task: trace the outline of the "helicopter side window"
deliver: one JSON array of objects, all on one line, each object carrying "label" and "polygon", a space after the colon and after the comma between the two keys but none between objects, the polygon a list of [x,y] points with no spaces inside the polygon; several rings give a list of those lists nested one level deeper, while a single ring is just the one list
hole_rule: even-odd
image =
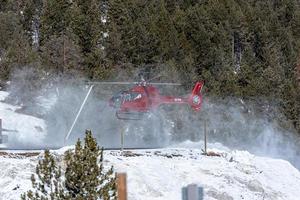
[{"label": "helicopter side window", "polygon": [[142,96],[140,93],[137,93],[134,98],[134,100],[137,100],[143,97]]},{"label": "helicopter side window", "polygon": [[124,94],[124,98],[123,96],[124,101],[131,101],[131,97],[130,93]]},{"label": "helicopter side window", "polygon": [[131,92],[124,95],[124,101],[134,101],[139,99],[142,98],[142,94],[138,93]]}]

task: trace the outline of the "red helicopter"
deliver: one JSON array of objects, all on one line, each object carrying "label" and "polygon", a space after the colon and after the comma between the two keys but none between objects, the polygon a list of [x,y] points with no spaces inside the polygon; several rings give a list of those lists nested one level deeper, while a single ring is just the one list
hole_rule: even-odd
[{"label": "red helicopter", "polygon": [[[116,117],[121,120],[138,120],[142,119],[144,115],[156,109],[162,105],[167,104],[186,104],[191,106],[194,111],[198,111],[201,109],[202,101],[202,96],[201,91],[204,84],[202,81],[196,83],[191,93],[185,97],[169,96],[165,96],[161,95],[158,89],[155,85],[181,85],[174,83],[149,83],[143,80],[140,82],[135,82],[136,85],[128,90],[118,92],[117,94],[110,98],[109,103],[110,106],[116,109]],[[131,84],[133,83],[121,82],[101,82],[98,84]]]},{"label": "red helicopter", "polygon": [[116,109],[116,117],[120,120],[142,120],[144,115],[150,113],[162,105],[167,104],[179,104],[190,105],[194,111],[200,111],[202,103],[202,95],[201,91],[203,87],[204,83],[203,81],[196,82],[196,83],[191,93],[184,97],[171,96],[167,96],[161,95],[156,85],[182,85],[175,83],[151,83],[146,81],[143,77],[140,82],[88,82],[91,86],[81,106],[71,127],[69,131],[65,137],[65,142],[71,133],[82,110],[88,97],[92,90],[94,85],[98,84],[103,85],[130,85],[134,84],[136,85],[128,90],[121,91],[109,99],[109,106],[110,106]]}]

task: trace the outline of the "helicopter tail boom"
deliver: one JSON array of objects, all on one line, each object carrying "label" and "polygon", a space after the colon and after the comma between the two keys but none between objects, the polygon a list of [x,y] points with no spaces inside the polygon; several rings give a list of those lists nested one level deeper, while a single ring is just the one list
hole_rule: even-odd
[{"label": "helicopter tail boom", "polygon": [[182,97],[166,96],[161,96],[153,101],[152,103],[157,107],[163,104],[186,104],[190,105],[193,110],[196,111],[200,111],[202,103],[202,96],[201,91],[204,84],[203,82],[197,82],[194,87],[191,93],[191,94],[186,97]]}]

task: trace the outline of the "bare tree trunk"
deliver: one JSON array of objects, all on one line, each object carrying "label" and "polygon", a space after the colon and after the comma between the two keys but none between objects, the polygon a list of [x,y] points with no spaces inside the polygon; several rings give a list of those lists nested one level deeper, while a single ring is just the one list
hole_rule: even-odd
[{"label": "bare tree trunk", "polygon": [[63,64],[62,73],[64,73],[64,71],[66,64],[66,56],[65,41],[65,34],[63,34]]},{"label": "bare tree trunk", "polygon": [[300,85],[300,56],[299,54],[298,62],[296,67],[296,71],[297,79]]}]

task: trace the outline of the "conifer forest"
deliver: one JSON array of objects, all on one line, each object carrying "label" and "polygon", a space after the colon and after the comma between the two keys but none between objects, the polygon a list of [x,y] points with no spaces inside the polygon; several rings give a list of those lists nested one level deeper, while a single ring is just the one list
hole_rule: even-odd
[{"label": "conifer forest", "polygon": [[[236,99],[241,98],[245,101],[252,102],[259,105],[263,101],[267,101],[270,107],[275,107],[284,115],[273,115],[270,120],[277,120],[283,128],[300,132],[300,85],[299,81],[300,65],[300,5],[299,0],[146,0],[13,0],[0,0],[0,79],[2,88],[10,80],[15,70],[27,68],[35,75],[30,77],[32,82],[32,91],[46,80],[48,81],[59,75],[76,78],[84,77],[90,80],[113,80],[120,70],[127,71],[137,68],[154,68],[167,74],[169,81],[178,81],[189,87],[197,80],[205,80],[205,94],[218,100],[229,98]],[[126,81],[126,76],[121,78]]]}]

